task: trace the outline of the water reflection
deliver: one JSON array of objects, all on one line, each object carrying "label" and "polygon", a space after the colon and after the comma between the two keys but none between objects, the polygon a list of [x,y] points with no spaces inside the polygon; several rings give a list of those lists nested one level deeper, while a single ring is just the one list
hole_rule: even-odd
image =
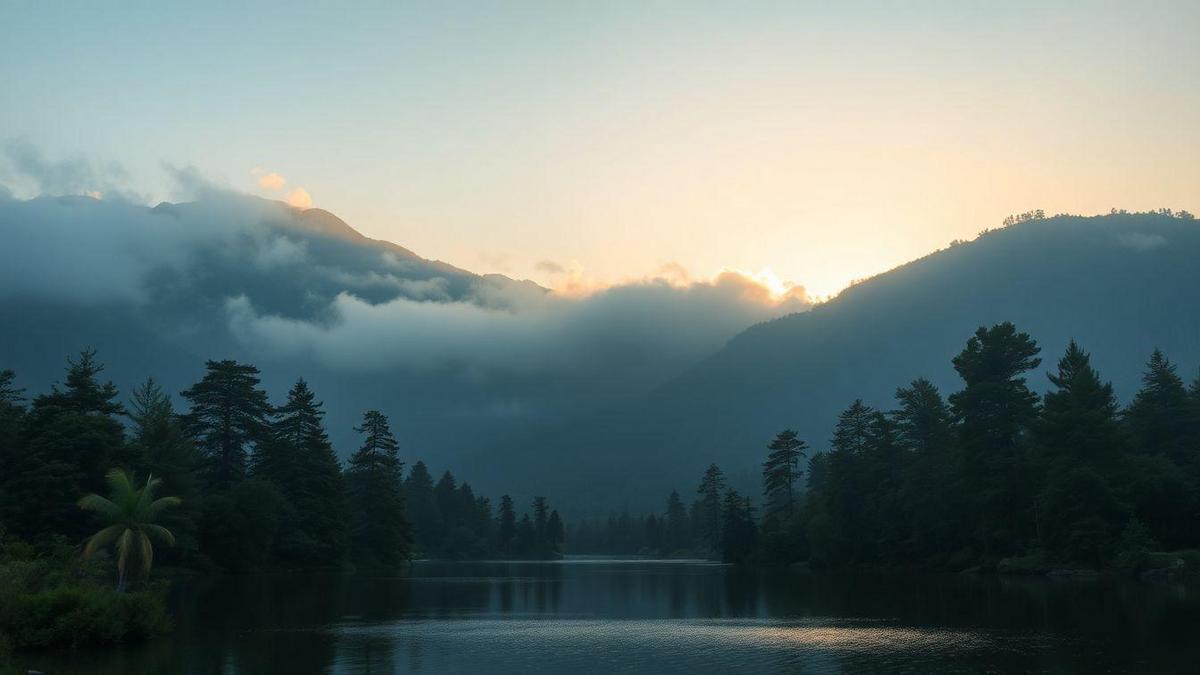
[{"label": "water reflection", "polygon": [[274,576],[229,578],[184,585],[175,597],[177,624],[174,634],[151,643],[93,652],[28,655],[21,665],[51,673],[334,673],[575,671],[581,673],[626,670],[659,672],[917,670],[922,672],[964,670],[1135,670],[1192,672],[1200,657],[1200,606],[1195,589],[1114,582],[1088,583],[1034,579],[946,576],[821,575],[749,571],[699,562],[593,561],[560,562],[418,563],[407,576]]}]

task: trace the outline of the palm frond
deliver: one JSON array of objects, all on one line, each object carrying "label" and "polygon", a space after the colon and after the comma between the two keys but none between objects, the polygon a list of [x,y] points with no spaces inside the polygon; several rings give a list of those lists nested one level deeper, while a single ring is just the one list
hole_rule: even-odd
[{"label": "palm frond", "polygon": [[151,568],[153,559],[153,547],[149,538],[145,532],[138,532],[138,539],[142,566],[141,571],[148,573]]},{"label": "palm frond", "polygon": [[117,552],[118,554],[117,561],[118,571],[124,576],[126,562],[132,545],[133,532],[126,528],[117,541]]},{"label": "palm frond", "polygon": [[148,534],[159,539],[168,546],[173,546],[175,543],[175,537],[167,528],[153,524],[148,524],[143,526],[143,530]]},{"label": "palm frond", "polygon": [[89,494],[79,500],[78,505],[81,509],[95,512],[109,520],[116,520],[122,515],[122,508],[112,501],[106,498],[96,494]]},{"label": "palm frond", "polygon": [[180,505],[183,501],[178,497],[170,496],[159,498],[151,503],[141,511],[142,518],[146,520],[150,520],[156,517],[163,509]]},{"label": "palm frond", "polygon": [[123,525],[115,524],[107,527],[101,530],[91,537],[86,544],[83,553],[84,557],[90,557],[95,551],[108,545],[118,537],[125,528]]}]

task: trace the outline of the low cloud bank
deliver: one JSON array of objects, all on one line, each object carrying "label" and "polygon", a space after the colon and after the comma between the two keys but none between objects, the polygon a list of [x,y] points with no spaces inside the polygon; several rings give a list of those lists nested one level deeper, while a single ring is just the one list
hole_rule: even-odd
[{"label": "low cloud bank", "polygon": [[[22,201],[0,191],[0,302],[30,301],[102,306],[122,303],[149,314],[192,312],[190,320],[222,323],[241,344],[264,358],[315,361],[331,369],[361,372],[374,369],[457,370],[475,377],[630,377],[643,382],[665,377],[712,352],[746,326],[810,306],[800,288],[781,298],[750,276],[728,271],[708,281],[692,281],[678,268],[643,280],[585,292],[554,292],[496,275],[480,276],[421,259],[381,243],[326,235],[306,220],[305,210],[215,187],[190,169],[170,169],[184,194],[194,195],[197,201],[147,207],[118,192],[112,197],[44,196]],[[85,163],[55,168],[33,162],[44,175],[36,182],[63,192],[92,190],[99,183]]]}]

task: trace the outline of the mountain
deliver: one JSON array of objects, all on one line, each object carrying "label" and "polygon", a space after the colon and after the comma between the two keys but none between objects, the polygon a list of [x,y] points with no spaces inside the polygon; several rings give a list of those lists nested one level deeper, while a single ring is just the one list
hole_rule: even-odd
[{"label": "mountain", "polygon": [[1029,376],[1035,392],[1048,388],[1046,376],[1072,337],[1093,353],[1093,362],[1126,401],[1137,388],[1144,363],[1155,346],[1164,350],[1188,381],[1198,373],[1200,353],[1200,223],[1160,214],[1116,214],[1098,217],[1064,216],[1023,222],[983,234],[971,243],[960,243],[857,284],[810,311],[751,326],[709,358],[654,391],[578,423],[510,439],[505,458],[541,468],[531,482],[554,498],[569,499],[582,511],[603,513],[612,508],[659,509],[672,488],[689,495],[709,462],[719,463],[736,487],[751,495],[759,494],[759,471],[769,440],[781,429],[793,428],[817,450],[826,448],[838,413],[859,396],[870,405],[890,410],[896,388],[924,375],[948,394],[960,386],[950,362],[977,327],[1010,320],[1042,345],[1043,365]]},{"label": "mountain", "polygon": [[[498,439],[612,406],[618,400],[644,394],[708,356],[746,326],[803,305],[768,302],[754,283],[735,274],[683,287],[656,280],[623,285],[583,298],[562,297],[533,283],[495,274],[481,275],[421,256],[395,243],[367,238],[332,213],[211,189],[194,201],[149,207],[124,201],[78,197],[0,198],[0,368],[12,368],[31,396],[45,391],[63,376],[67,358],[91,346],[122,393],[152,375],[169,392],[178,393],[202,377],[205,359],[234,359],[259,366],[267,393],[278,403],[298,377],[305,378],[324,404],[327,426],[339,455],[349,457],[360,441],[354,430],[364,411],[378,409],[390,417],[407,464],[423,458],[436,472],[448,468],[486,494],[508,489],[528,467],[487,454]],[[540,490],[535,484],[520,496],[523,500]]]}]

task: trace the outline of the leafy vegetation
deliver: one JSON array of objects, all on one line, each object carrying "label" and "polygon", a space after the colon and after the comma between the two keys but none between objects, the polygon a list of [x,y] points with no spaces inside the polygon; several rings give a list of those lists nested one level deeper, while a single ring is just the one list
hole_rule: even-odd
[{"label": "leafy vegetation", "polygon": [[1039,345],[1009,322],[977,330],[953,361],[964,387],[946,398],[925,378],[896,389],[894,410],[878,410],[856,399],[840,415],[827,451],[811,455],[802,480],[797,462],[808,446],[789,430],[772,440],[763,470],[764,512],[758,521],[751,503],[726,486],[719,467],[706,469],[690,513],[685,514],[678,492],[669,496],[665,515],[614,516],[605,523],[581,522],[573,535],[574,549],[621,553],[717,553],[728,561],[804,562],[815,567],[896,566],[959,570],[980,566],[1009,572],[1038,573],[1064,568],[1107,568],[1139,573],[1188,564],[1200,544],[1200,377],[1187,387],[1168,358],[1156,349],[1147,362],[1142,388],[1124,410],[1081,346],[1072,340],[1048,377],[1052,390],[1039,398],[1025,376],[1041,364]]}]

